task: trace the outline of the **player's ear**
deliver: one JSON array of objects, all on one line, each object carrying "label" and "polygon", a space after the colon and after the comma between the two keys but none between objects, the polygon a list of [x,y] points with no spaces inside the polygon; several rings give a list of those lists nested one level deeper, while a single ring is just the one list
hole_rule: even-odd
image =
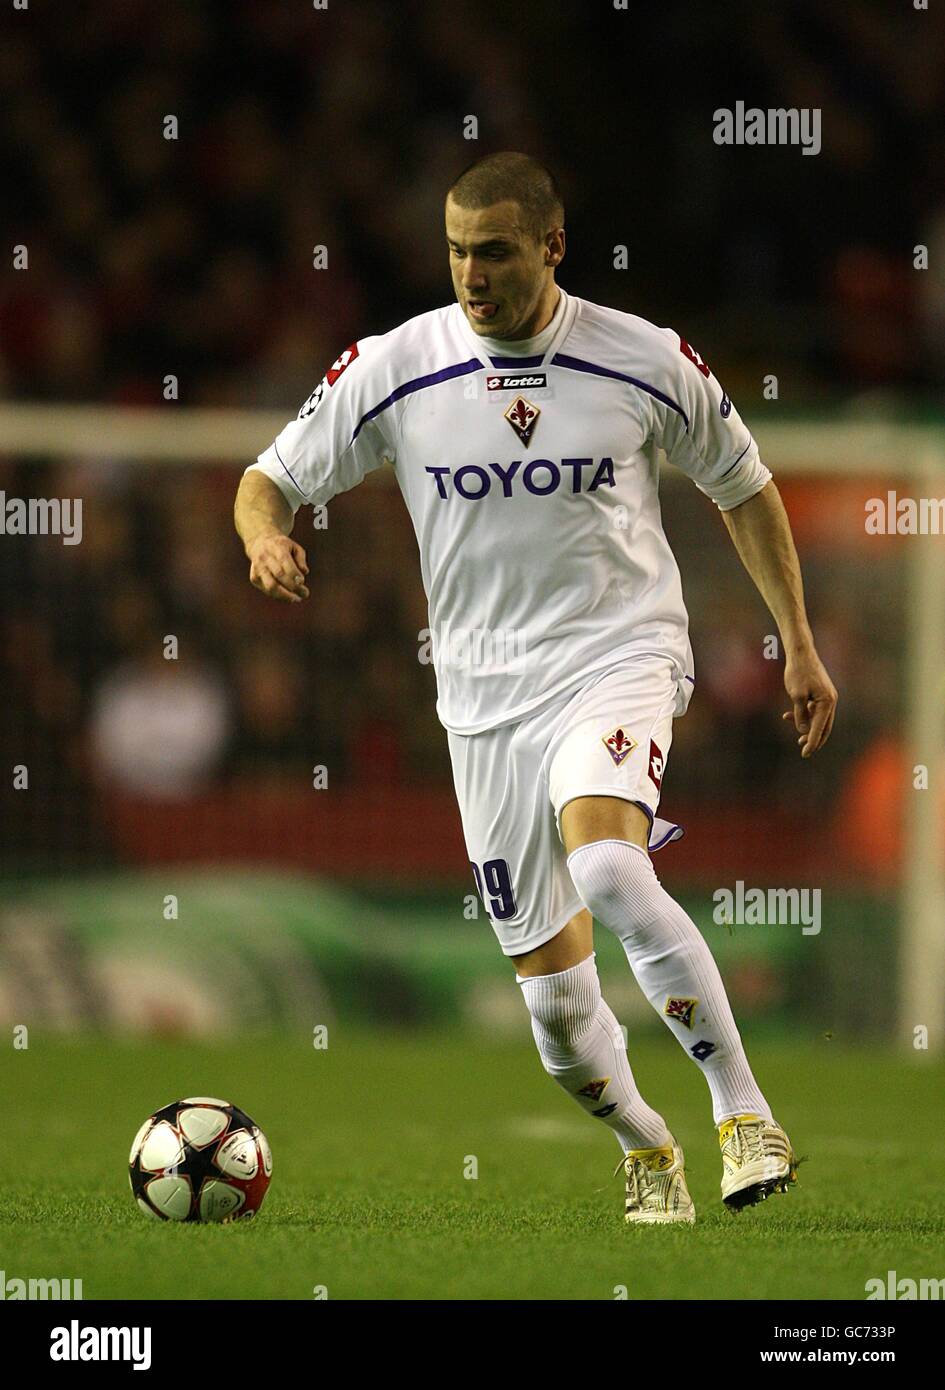
[{"label": "player's ear", "polygon": [[[547,255],[546,264],[553,267],[559,264],[563,259],[565,252],[565,239],[564,228],[559,228],[557,234],[551,233],[549,242],[546,246]],[[553,244],[560,239],[560,249]]]}]

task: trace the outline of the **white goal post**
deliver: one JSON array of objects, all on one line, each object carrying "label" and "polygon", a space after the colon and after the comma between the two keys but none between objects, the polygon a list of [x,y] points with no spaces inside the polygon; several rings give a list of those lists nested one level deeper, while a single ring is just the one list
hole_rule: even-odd
[{"label": "white goal post", "polygon": [[[905,853],[902,881],[897,1042],[919,1056],[913,1039],[918,1026],[928,1029],[928,1052],[945,1051],[945,737],[945,535],[904,537],[902,553],[906,576],[906,610],[903,723],[907,755],[903,770],[904,788],[912,789],[912,769],[918,764],[928,767],[928,790],[906,796]],[[186,408],[173,403],[159,409],[85,405],[4,403],[0,405],[0,452],[10,458],[121,460],[129,463],[161,462],[169,466],[202,463],[231,464],[242,469],[270,444],[292,413],[285,411]],[[945,425],[901,424],[858,416],[849,419],[770,421],[758,432],[764,458],[776,476],[836,477],[883,476],[907,486],[915,497],[945,497]],[[367,486],[391,485],[392,474],[386,467],[366,479]],[[677,476],[674,469],[666,471],[665,483]]]}]

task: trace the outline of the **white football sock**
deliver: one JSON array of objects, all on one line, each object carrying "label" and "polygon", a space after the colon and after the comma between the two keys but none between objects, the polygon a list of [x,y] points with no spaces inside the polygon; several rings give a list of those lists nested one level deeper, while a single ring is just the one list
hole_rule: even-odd
[{"label": "white football sock", "polygon": [[646,997],[705,1075],[712,1097],[715,1124],[736,1114],[753,1113],[770,1120],[771,1110],[754,1080],[715,961],[697,926],[679,904],[662,888],[647,852],[628,841],[609,839],[582,845],[568,856],[568,866],[577,891],[594,918],[620,938],[633,972]]},{"label": "white football sock", "polygon": [[565,971],[547,975],[526,977],[516,976],[532,1019],[532,1029],[545,1071],[587,1111],[603,1121],[614,1133],[623,1153],[630,1149],[666,1146],[672,1140],[662,1117],[643,1101],[634,1082],[619,1023],[602,997],[594,954]]}]

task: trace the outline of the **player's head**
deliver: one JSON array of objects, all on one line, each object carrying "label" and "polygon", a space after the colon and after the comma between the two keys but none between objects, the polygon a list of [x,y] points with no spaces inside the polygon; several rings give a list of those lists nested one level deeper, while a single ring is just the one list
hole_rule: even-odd
[{"label": "player's head", "polygon": [[[565,254],[564,205],[552,174],[540,163],[523,152],[507,151],[483,157],[467,168],[447,192],[445,212],[446,232],[454,290],[469,323],[479,335],[512,340],[531,337],[545,325],[555,301],[554,270]],[[486,305],[485,313],[475,314],[471,306],[477,302]]]}]

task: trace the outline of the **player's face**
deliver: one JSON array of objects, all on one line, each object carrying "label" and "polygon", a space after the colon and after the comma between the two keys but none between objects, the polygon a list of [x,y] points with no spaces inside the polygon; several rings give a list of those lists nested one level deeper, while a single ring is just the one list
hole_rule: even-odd
[{"label": "player's face", "polygon": [[446,233],[454,291],[471,327],[482,336],[513,340],[533,337],[551,317],[549,307],[557,298],[552,271],[563,253],[563,228],[549,234],[542,243],[536,243],[520,224],[520,209],[514,201],[503,201],[484,209],[465,209],[446,199]]}]

